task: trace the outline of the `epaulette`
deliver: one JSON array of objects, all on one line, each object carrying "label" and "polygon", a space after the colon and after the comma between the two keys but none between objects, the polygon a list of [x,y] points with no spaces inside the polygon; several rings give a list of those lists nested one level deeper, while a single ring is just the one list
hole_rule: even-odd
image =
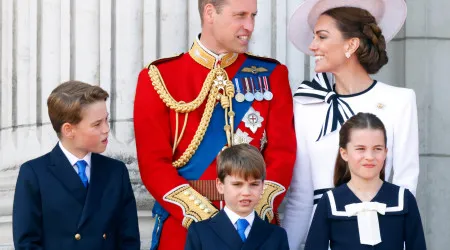
[{"label": "epaulette", "polygon": [[259,56],[253,54],[249,52],[244,53],[249,57],[265,61],[272,62],[272,63],[281,64],[278,60],[272,58]]},{"label": "epaulette", "polygon": [[166,62],[176,59],[182,56],[185,53],[180,53],[180,54],[172,56],[172,57],[161,58],[154,61],[150,63],[145,67],[149,69],[150,65],[156,65]]}]

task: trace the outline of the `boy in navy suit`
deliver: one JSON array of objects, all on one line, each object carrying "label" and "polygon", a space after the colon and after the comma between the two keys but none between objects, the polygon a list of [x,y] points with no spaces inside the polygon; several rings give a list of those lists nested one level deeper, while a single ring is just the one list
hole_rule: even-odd
[{"label": "boy in navy suit", "polygon": [[21,166],[16,186],[13,209],[13,233],[15,249],[76,250],[125,249],[140,250],[140,243],[136,204],[127,169],[124,163],[98,154],[105,151],[108,141],[109,128],[106,104],[108,93],[99,87],[76,81],[71,81],[62,84],[53,90],[47,101],[48,111],[52,125],[57,134],[59,141],[52,151],[40,157],[27,162]]},{"label": "boy in navy suit", "polygon": [[207,220],[194,223],[189,227],[185,250],[216,249],[214,250],[227,249],[255,249],[280,250],[289,249],[287,235],[284,229],[264,221],[255,213],[254,208],[258,203],[263,194],[264,180],[266,175],[265,164],[264,160],[260,152],[254,147],[248,144],[239,144],[226,149],[220,153],[217,159],[217,169],[218,177],[216,180],[216,185],[218,192],[224,196],[225,206],[218,214]]}]

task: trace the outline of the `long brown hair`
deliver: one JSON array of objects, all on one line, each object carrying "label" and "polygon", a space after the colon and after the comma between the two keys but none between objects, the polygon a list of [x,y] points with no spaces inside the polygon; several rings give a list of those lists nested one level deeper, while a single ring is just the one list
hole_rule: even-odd
[{"label": "long brown hair", "polygon": [[[339,132],[339,148],[346,148],[348,143],[350,140],[352,130],[357,129],[364,129],[381,130],[383,133],[385,146],[387,142],[386,131],[385,126],[379,118],[373,114],[369,113],[362,113],[360,112],[345,122],[342,126]],[[340,153],[340,150],[338,150],[333,179],[335,187],[348,182],[351,178],[350,170],[349,170],[347,162],[343,159]],[[380,173],[380,178],[384,180],[385,176],[385,168],[384,165]]]}]

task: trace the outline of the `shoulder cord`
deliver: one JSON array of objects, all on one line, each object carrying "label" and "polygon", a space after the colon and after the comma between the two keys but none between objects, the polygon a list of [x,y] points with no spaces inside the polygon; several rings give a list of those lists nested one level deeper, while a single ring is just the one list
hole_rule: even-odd
[{"label": "shoulder cord", "polygon": [[[208,95],[206,106],[199,125],[195,134],[192,140],[187,148],[180,157],[181,158],[171,163],[175,168],[179,168],[185,165],[192,157],[203,139],[205,133],[210,121],[214,108],[216,100],[220,100],[222,106],[225,110],[225,124],[224,129],[226,133],[228,145],[232,145],[233,139],[233,135],[230,128],[234,127],[234,113],[232,109],[232,99],[234,96],[234,85],[229,81],[228,76],[225,70],[221,68],[213,68],[208,74],[204,82],[201,90],[199,94],[192,102],[186,103],[182,101],[178,102],[171,96],[163,80],[159,71],[155,65],[150,65],[148,73],[151,79],[153,87],[167,107],[176,112],[176,127],[173,151],[174,152],[182,138],[187,123],[188,113],[193,111],[199,107]],[[178,137],[178,113],[186,113],[184,124],[180,135]],[[230,119],[230,125],[228,122]]]}]

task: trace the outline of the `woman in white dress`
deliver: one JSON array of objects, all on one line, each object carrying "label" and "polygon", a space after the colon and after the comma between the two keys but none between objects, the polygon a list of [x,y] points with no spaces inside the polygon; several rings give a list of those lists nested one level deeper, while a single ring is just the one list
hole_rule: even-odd
[{"label": "woman in white dress", "polygon": [[[288,26],[289,40],[301,51],[315,57],[316,61],[315,71],[318,73],[312,82],[304,81],[294,95],[294,111],[297,140],[297,158],[282,225],[288,233],[290,248],[296,250],[304,243],[315,206],[323,194],[334,187],[333,182],[334,164],[337,156],[340,126],[349,118],[359,112],[368,112],[377,115],[386,126],[388,154],[386,159],[385,178],[395,184],[407,188],[415,195],[419,171],[418,142],[418,129],[416,99],[414,91],[410,89],[395,87],[372,79],[370,75],[375,73],[389,61],[386,52],[386,42],[392,39],[402,26],[406,17],[406,5],[404,0],[305,0],[295,12]],[[335,77],[333,82],[331,74]]]}]

